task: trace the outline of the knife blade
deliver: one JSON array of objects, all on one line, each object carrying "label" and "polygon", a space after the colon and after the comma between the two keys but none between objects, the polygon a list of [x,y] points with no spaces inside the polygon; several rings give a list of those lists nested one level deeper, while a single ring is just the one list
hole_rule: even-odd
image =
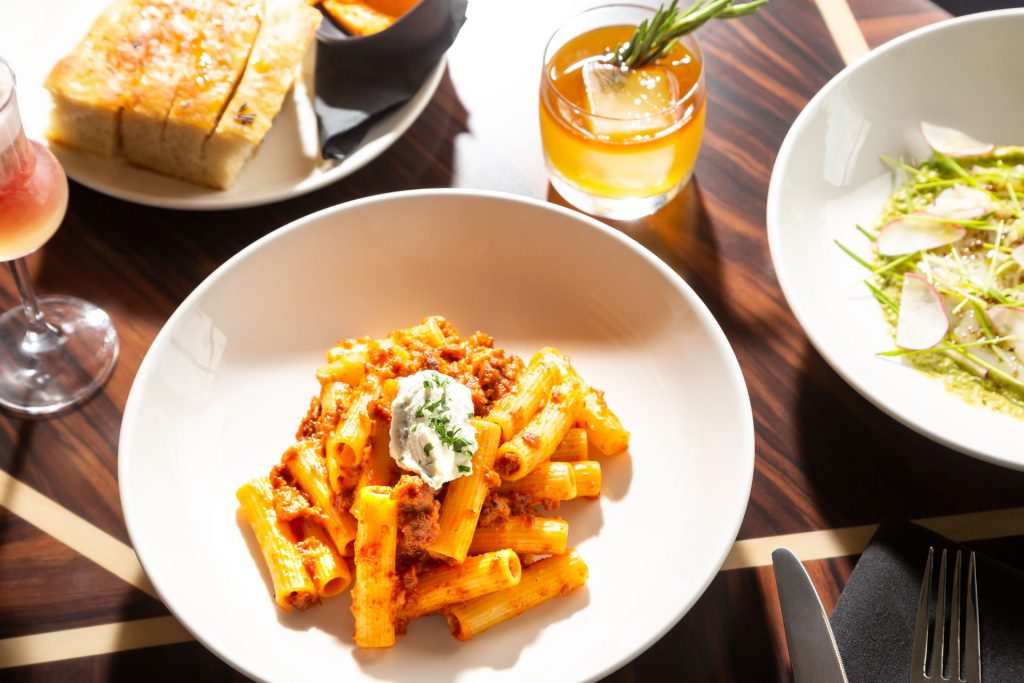
[{"label": "knife blade", "polygon": [[777,548],[772,554],[783,619],[795,683],[848,683],[840,655],[828,620],[819,597],[803,565],[788,548]]}]

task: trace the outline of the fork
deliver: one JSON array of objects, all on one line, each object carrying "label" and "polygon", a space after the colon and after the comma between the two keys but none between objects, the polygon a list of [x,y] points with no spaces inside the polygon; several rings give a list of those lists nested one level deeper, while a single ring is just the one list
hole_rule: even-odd
[{"label": "fork", "polygon": [[[943,662],[944,643],[947,639],[945,612],[947,551],[943,549],[940,564],[931,648],[928,649],[929,616],[933,577],[933,562],[934,548],[929,548],[918,605],[912,654],[911,683],[923,683],[935,681],[948,681],[960,683],[981,683],[980,640],[978,621],[977,580],[975,566],[975,553],[971,552],[968,565],[966,610],[964,632],[965,647],[963,654],[964,671],[961,677],[960,623],[960,580],[961,552],[957,550],[954,568],[948,639],[949,654],[948,673],[944,673]],[[926,664],[930,655],[930,664],[926,671]]]}]

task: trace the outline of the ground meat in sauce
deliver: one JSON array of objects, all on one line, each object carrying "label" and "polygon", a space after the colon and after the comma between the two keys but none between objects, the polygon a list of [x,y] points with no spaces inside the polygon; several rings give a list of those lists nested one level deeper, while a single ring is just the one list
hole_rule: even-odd
[{"label": "ground meat in sauce", "polygon": [[519,455],[515,452],[499,453],[494,465],[494,469],[498,472],[506,476],[511,475],[518,471],[521,465],[521,460]]},{"label": "ground meat in sauce", "polygon": [[318,421],[322,437],[334,430],[346,412],[349,388],[346,384],[338,382],[323,386],[319,400],[320,410]]},{"label": "ground meat in sauce", "polygon": [[534,515],[534,506],[542,502],[535,499],[527,494],[515,491],[502,492],[491,490],[484,502],[478,524],[482,526],[492,526],[506,521],[512,516]]},{"label": "ground meat in sauce", "polygon": [[535,434],[531,432],[524,429],[519,434],[519,436],[526,445],[532,448],[536,448],[540,442],[539,437]]},{"label": "ground meat in sauce", "polygon": [[320,604],[320,600],[315,593],[305,593],[293,592],[284,599],[288,606],[287,609],[298,611],[304,611],[314,605]]},{"label": "ground meat in sauce", "polygon": [[367,412],[371,419],[382,422],[387,425],[390,425],[392,415],[390,401],[381,398],[377,398],[370,401],[367,407]]},{"label": "ground meat in sauce", "polygon": [[[424,552],[414,560],[409,558],[399,558],[396,568],[398,576],[398,585],[396,591],[396,610],[400,612],[405,603],[407,594],[413,591],[417,587],[420,575],[427,573],[446,563],[445,561],[433,558]],[[408,620],[398,618],[395,623],[396,633],[404,633]]]},{"label": "ground meat in sauce", "polygon": [[275,513],[280,520],[287,521],[292,521],[313,513],[309,500],[296,488],[290,485],[274,487],[274,503]]},{"label": "ground meat in sauce", "polygon": [[321,412],[321,406],[319,398],[314,397],[311,401],[308,409],[296,432],[296,439],[299,440],[316,436],[319,432],[318,422]]},{"label": "ground meat in sauce", "polygon": [[418,476],[410,475],[403,475],[393,489],[392,497],[398,502],[398,557],[408,563],[415,560],[426,554],[426,549],[436,538],[439,533],[438,521],[440,504],[435,498],[433,490]]}]

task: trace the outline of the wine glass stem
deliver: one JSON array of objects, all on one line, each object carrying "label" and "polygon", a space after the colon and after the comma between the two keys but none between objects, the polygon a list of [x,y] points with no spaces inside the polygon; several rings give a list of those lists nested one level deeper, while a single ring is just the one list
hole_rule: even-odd
[{"label": "wine glass stem", "polygon": [[20,295],[27,320],[29,330],[38,334],[43,334],[49,331],[38,303],[25,258],[19,258],[8,262]]},{"label": "wine glass stem", "polygon": [[63,344],[63,336],[60,330],[53,325],[47,323],[43,315],[35,293],[25,259],[21,258],[8,262],[21,297],[27,322],[27,329],[21,343],[22,352],[30,356],[37,356],[56,351]]}]

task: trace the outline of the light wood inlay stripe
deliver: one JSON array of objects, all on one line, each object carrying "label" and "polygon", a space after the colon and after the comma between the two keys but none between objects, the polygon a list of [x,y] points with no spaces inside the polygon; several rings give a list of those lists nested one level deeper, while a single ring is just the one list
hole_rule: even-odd
[{"label": "light wood inlay stripe", "polygon": [[173,616],[152,618],[78,628],[0,640],[0,668],[30,665],[81,657],[100,655],[134,649],[179,643],[190,641],[192,637]]},{"label": "light wood inlay stripe", "polygon": [[844,63],[849,64],[868,53],[870,49],[863,34],[860,29],[847,0],[815,0],[821,14]]},{"label": "light wood inlay stripe", "polygon": [[[816,560],[859,554],[864,550],[878,524],[790,534],[737,541],[727,557],[722,570],[758,567],[772,564],[771,552],[778,547],[789,547],[801,561]],[[1024,507],[921,519],[914,521],[947,537],[960,542],[1024,535]]]},{"label": "light wood inlay stripe", "polygon": [[133,549],[0,469],[0,505],[131,585],[156,598],[156,592],[141,566]]}]

